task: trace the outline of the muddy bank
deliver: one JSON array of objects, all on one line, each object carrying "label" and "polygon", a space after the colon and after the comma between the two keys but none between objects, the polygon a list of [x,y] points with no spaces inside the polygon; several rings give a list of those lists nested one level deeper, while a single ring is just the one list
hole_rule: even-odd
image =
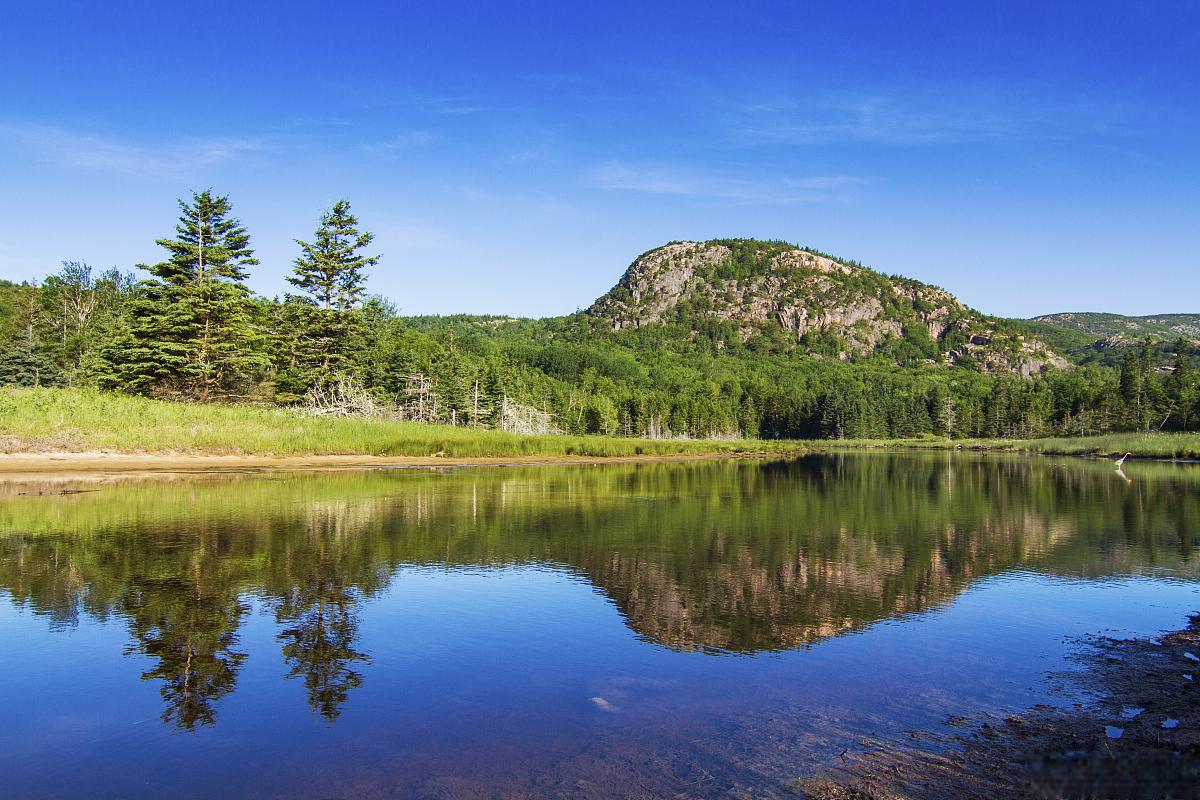
[{"label": "muddy bank", "polygon": [[262,471],[349,468],[435,468],[639,463],[648,462],[678,462],[735,458],[782,458],[799,453],[724,453],[606,456],[508,456],[486,457],[323,455],[278,456],[167,453],[159,454],[94,452],[45,452],[41,453],[0,453],[0,480],[18,476],[51,476],[66,473],[131,473],[236,471],[258,470]]},{"label": "muddy bank", "polygon": [[1092,639],[1079,657],[1083,670],[1056,676],[1066,687],[1084,690],[1093,700],[1070,709],[1039,707],[1004,720],[956,721],[964,733],[954,736],[913,734],[913,744],[904,747],[864,741],[862,749],[842,754],[830,770],[800,781],[806,796],[820,800],[950,800],[954,798],[1200,798],[1200,617],[1196,615],[1187,629],[1153,639],[1124,640]]}]

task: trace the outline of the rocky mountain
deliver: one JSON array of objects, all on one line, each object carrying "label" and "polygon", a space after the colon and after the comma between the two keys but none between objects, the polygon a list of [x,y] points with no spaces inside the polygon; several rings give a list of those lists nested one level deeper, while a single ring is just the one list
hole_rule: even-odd
[{"label": "rocky mountain", "polygon": [[1136,317],[1110,313],[1088,312],[1070,312],[1045,315],[1017,322],[1031,335],[1049,344],[1057,352],[1076,364],[1118,367],[1131,348],[1141,350],[1147,344],[1150,361],[1159,369],[1165,369],[1174,361],[1175,342],[1181,338],[1189,342],[1193,355],[1200,355],[1200,314],[1164,314]]},{"label": "rocky mountain", "polygon": [[1118,314],[1091,312],[1069,312],[1045,315],[1033,318],[1035,321],[1063,328],[1081,331],[1102,339],[1136,340],[1148,337],[1173,339],[1181,337],[1200,341],[1200,313],[1163,314],[1147,316],[1126,316]]},{"label": "rocky mountain", "polygon": [[971,366],[987,372],[1013,372],[1029,378],[1048,366],[1067,367],[1068,363],[1038,338],[1011,323],[973,311],[945,290],[911,279],[887,276],[861,265],[787,243],[734,239],[699,242],[674,242],[648,252],[636,259],[613,289],[594,303],[587,313],[595,322],[619,331],[661,324],[693,327],[702,322],[722,324],[744,344],[758,338],[782,340],[788,348],[843,359],[877,354],[895,357],[899,363],[927,362]]}]

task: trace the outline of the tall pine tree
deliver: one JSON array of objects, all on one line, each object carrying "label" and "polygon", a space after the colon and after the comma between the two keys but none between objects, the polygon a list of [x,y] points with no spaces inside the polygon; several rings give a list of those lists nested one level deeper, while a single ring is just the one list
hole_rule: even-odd
[{"label": "tall pine tree", "polygon": [[1120,394],[1125,407],[1125,428],[1131,430],[1149,429],[1150,416],[1147,387],[1149,376],[1150,345],[1148,341],[1140,348],[1129,347],[1122,360],[1120,375]]},{"label": "tall pine tree", "polygon": [[1181,337],[1176,342],[1174,348],[1173,370],[1168,385],[1173,413],[1177,418],[1176,427],[1185,431],[1189,430],[1193,422],[1193,411],[1200,397],[1200,389],[1190,356],[1190,344]]},{"label": "tall pine tree", "polygon": [[297,240],[302,252],[295,260],[293,275],[287,280],[307,295],[301,304],[292,305],[288,312],[302,334],[293,349],[288,352],[277,377],[277,398],[284,401],[299,399],[312,386],[332,379],[335,375],[355,372],[356,355],[363,338],[363,322],[360,304],[365,291],[366,269],[378,263],[380,256],[367,256],[362,252],[373,240],[373,233],[359,230],[357,218],[351,213],[349,202],[343,199],[324,212],[311,243]]},{"label": "tall pine tree", "polygon": [[323,213],[312,244],[296,239],[301,248],[301,254],[295,261],[294,275],[287,280],[312,297],[322,309],[348,311],[358,304],[365,289],[365,269],[378,263],[380,256],[365,256],[360,252],[372,242],[374,235],[358,229],[358,220],[350,211],[350,203],[344,199],[336,202],[333,207]]},{"label": "tall pine tree", "polygon": [[141,282],[133,310],[136,321],[127,353],[129,386],[135,390],[172,393],[200,400],[239,393],[266,364],[262,351],[263,336],[255,323],[253,303],[246,284],[247,267],[258,264],[249,245],[250,235],[237,219],[231,217],[229,199],[206,190],[192,196],[191,202],[179,201],[181,213],[174,238],[156,240],[169,253],[167,260],[151,266],[139,265],[153,276]]}]

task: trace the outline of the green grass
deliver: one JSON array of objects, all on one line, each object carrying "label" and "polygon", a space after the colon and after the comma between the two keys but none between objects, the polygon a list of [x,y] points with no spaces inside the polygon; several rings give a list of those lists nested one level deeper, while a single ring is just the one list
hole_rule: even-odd
[{"label": "green grass", "polygon": [[426,456],[441,451],[448,457],[570,456],[611,457],[646,455],[772,453],[809,449],[898,447],[929,449],[961,448],[1063,455],[1117,456],[1128,451],[1139,457],[1200,458],[1200,434],[1129,433],[1087,437],[1032,439],[983,439],[827,440],[807,442],[751,441],[647,440],[597,436],[525,436],[490,430],[381,420],[306,417],[289,410],[235,405],[179,403],[84,389],[32,389],[0,387],[0,452],[36,452],[40,451],[276,455],[331,455]]},{"label": "green grass", "polygon": [[447,457],[566,456],[618,456],[777,452],[796,449],[794,442],[647,440],[594,436],[525,436],[489,430],[374,419],[310,418],[288,410],[235,405],[179,403],[84,389],[35,389],[0,387],[0,452],[36,452],[40,451],[276,455],[332,455],[425,456],[442,451]]},{"label": "green grass", "polygon": [[1049,455],[1065,455],[1117,457],[1129,451],[1139,458],[1200,458],[1200,433],[1116,433],[1096,436],[1028,439],[958,439],[950,441],[939,439],[871,440],[829,440],[804,443],[809,449],[897,447],[928,449],[971,449],[1033,453]]}]

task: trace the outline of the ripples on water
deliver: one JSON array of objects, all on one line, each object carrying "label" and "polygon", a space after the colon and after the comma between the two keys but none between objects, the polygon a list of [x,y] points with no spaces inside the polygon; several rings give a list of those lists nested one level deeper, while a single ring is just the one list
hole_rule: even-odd
[{"label": "ripples on water", "polygon": [[1094,633],[1142,634],[1182,626],[1187,612],[1200,610],[1200,468],[1146,463],[1126,467],[1127,483],[1104,465],[968,455],[853,454],[764,463],[748,461],[426,472],[388,471],[0,482],[0,771],[12,796],[277,796],[281,797],[716,796],[740,789],[771,797],[863,737],[903,737],[908,730],[936,728],[952,715],[1013,712],[1038,702],[1060,702],[1044,676],[1067,665],[1070,637]]}]

